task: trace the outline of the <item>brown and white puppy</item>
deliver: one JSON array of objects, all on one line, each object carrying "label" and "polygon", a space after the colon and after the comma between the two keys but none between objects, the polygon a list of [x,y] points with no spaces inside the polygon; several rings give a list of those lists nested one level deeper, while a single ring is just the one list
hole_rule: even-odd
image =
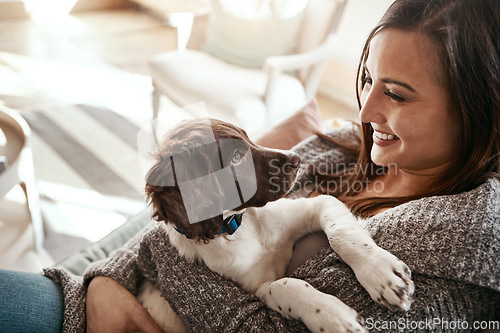
[{"label": "brown and white puppy", "polygon": [[[164,221],[171,244],[178,249],[180,254],[190,260],[201,260],[212,270],[240,284],[244,289],[255,294],[269,307],[287,317],[300,318],[312,332],[332,332],[365,331],[361,317],[357,313],[334,296],[320,292],[301,280],[283,277],[292,254],[294,242],[308,233],[321,230],[326,233],[331,246],[354,271],[358,280],[377,302],[406,310],[410,308],[413,286],[408,267],[394,256],[377,246],[344,204],[333,197],[324,195],[312,198],[280,199],[292,189],[300,163],[300,157],[293,152],[268,149],[254,144],[242,129],[225,122],[211,119],[185,122],[166,135],[163,139],[156,156],[157,161],[147,176],[146,192],[154,208],[154,217],[159,221]],[[185,331],[183,325],[155,287],[146,281],[140,289],[138,298],[165,331]],[[228,224],[228,220],[236,217],[240,225],[235,232],[235,220]],[[224,257],[217,255],[225,250]]]}]

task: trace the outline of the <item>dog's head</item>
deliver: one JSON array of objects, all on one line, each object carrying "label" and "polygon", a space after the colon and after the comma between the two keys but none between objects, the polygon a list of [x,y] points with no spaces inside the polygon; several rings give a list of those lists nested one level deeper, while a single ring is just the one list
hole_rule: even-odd
[{"label": "dog's head", "polygon": [[194,120],[185,122],[166,134],[155,158],[156,162],[147,175],[146,193],[155,210],[153,216],[156,220],[171,223],[188,237],[206,242],[214,237],[221,229],[223,221],[222,212],[229,210],[237,211],[250,207],[259,207],[284,196],[292,187],[298,171],[300,159],[296,153],[264,148],[253,143],[242,129],[223,121],[211,119],[209,120]]}]

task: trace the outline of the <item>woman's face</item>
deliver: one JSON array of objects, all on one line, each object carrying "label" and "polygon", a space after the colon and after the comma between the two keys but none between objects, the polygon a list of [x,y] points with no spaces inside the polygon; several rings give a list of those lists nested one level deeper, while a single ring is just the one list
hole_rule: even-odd
[{"label": "woman's face", "polygon": [[381,166],[397,165],[398,170],[404,170],[420,174],[434,174],[442,172],[452,163],[456,155],[459,133],[457,117],[452,107],[448,93],[438,80],[441,71],[437,51],[432,41],[416,33],[387,28],[378,32],[372,40],[365,66],[363,79],[365,84],[361,94],[361,107],[360,116],[362,122],[370,123],[374,131],[371,157],[374,163]]}]

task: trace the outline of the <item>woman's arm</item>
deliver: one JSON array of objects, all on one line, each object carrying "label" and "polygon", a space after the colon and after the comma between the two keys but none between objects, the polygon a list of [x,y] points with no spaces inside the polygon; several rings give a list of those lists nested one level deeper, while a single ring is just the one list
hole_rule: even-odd
[{"label": "woman's arm", "polygon": [[[61,285],[64,295],[64,314],[63,331],[85,332],[87,320],[86,312],[105,308],[110,306],[118,310],[122,305],[121,319],[116,322],[136,320],[127,315],[136,312],[126,310],[134,307],[137,301],[133,295],[143,277],[137,265],[137,254],[140,243],[144,236],[155,224],[151,224],[117,250],[110,254],[108,258],[91,264],[83,278],[72,274],[63,269],[57,268],[44,268],[44,275]],[[103,285],[99,283],[92,283],[94,277],[103,277],[110,277],[117,281],[116,283],[123,286],[116,294],[110,295],[111,289],[107,289],[104,294],[98,287]],[[129,302],[115,302],[121,297],[127,294]],[[110,319],[106,318],[97,319],[97,323]],[[108,313],[104,311],[99,313],[106,315]],[[90,309],[85,305],[90,305]],[[97,278],[96,282],[101,279]]]},{"label": "woman's arm", "polygon": [[[409,311],[390,310],[374,302],[359,283],[354,274],[332,250],[325,248],[324,250],[297,270],[294,276],[303,278],[320,290],[336,296],[345,303],[352,307],[362,315],[369,330],[375,332],[403,332],[412,331],[425,332],[448,331],[477,331],[472,329],[474,323],[496,320],[500,315],[500,293],[494,290],[457,280],[441,278],[431,274],[415,273],[412,278],[415,284],[414,301]],[[470,330],[462,329],[450,329],[451,325],[460,325],[460,324],[469,326]],[[416,324],[420,328],[415,330]]]},{"label": "woman's arm", "polygon": [[144,236],[150,231],[154,224],[150,224],[146,228],[131,239],[123,246],[110,254],[107,259],[93,263],[87,270],[84,276],[83,283],[87,288],[86,293],[85,315],[87,332],[134,332],[138,331],[149,332],[161,332],[160,328],[134,295],[140,282],[144,279],[138,266],[137,257],[139,247]]}]

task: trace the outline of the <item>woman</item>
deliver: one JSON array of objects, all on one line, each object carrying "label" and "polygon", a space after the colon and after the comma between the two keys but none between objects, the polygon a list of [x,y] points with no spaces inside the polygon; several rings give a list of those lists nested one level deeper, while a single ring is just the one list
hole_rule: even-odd
[{"label": "woman", "polygon": [[[360,117],[362,122],[361,145],[355,130],[339,130],[329,133],[333,140],[310,138],[294,149],[314,165],[313,172],[305,172],[296,191],[314,196],[317,192],[336,195],[348,205],[355,214],[366,217],[366,226],[377,243],[404,261],[412,270],[416,289],[414,302],[409,312],[391,311],[376,304],[362,288],[349,268],[327,247],[314,248],[307,239],[296,246],[289,271],[292,276],[306,280],[318,289],[335,295],[362,314],[368,329],[388,331],[428,330],[455,331],[484,329],[487,322],[500,319],[500,270],[497,245],[500,240],[500,183],[499,170],[500,133],[500,3],[496,0],[396,0],[369,36],[364,49],[358,70]],[[160,331],[133,295],[139,282],[145,277],[157,283],[186,326],[194,331],[306,331],[305,327],[300,321],[286,319],[265,307],[257,298],[199,264],[186,263],[172,247],[157,244],[155,230],[135,238],[105,261],[94,265],[85,274],[83,285],[65,273],[55,269],[46,270],[45,274],[61,284],[65,295],[65,330],[84,330],[86,321],[88,331]]]}]

